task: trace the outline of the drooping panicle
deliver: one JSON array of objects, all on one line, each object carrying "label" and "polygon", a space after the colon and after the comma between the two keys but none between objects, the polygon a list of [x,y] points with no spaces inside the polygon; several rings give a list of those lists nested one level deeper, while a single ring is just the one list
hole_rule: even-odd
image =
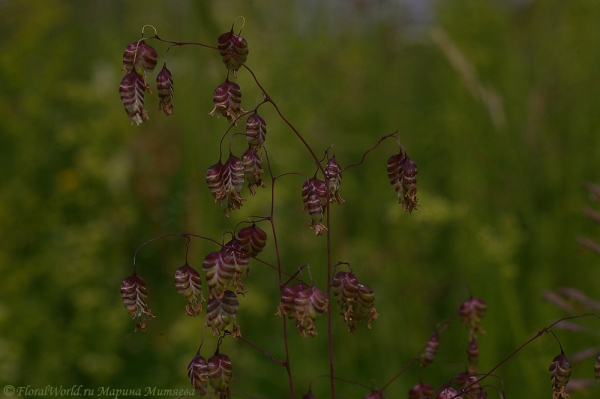
[{"label": "drooping panicle", "polygon": [[186,306],[186,313],[190,316],[196,316],[200,314],[202,310],[202,304],[205,300],[202,293],[201,286],[201,278],[199,272],[186,263],[186,264],[178,268],[175,272],[175,284],[177,292],[183,296],[188,303]]},{"label": "drooping panicle", "polygon": [[172,75],[170,71],[166,68],[166,63],[164,63],[163,67],[156,77],[157,89],[159,97],[159,110],[162,110],[167,117],[173,113],[173,106],[171,102],[172,100],[174,91]]},{"label": "drooping panicle", "polygon": [[231,31],[221,34],[218,39],[218,48],[223,61],[228,70],[232,72],[235,79],[237,76],[237,72],[241,66],[247,59],[248,53],[249,53],[247,41],[241,36],[233,32],[233,26]]},{"label": "drooping panicle", "polygon": [[242,93],[239,85],[226,79],[224,82],[215,89],[214,94],[213,101],[215,105],[213,109],[209,114],[213,116],[223,116],[227,118],[230,124],[236,122],[237,118],[245,113],[241,106]]}]

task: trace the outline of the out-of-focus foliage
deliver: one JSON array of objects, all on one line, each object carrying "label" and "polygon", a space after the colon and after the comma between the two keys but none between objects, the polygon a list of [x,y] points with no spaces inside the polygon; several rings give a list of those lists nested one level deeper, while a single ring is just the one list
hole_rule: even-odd
[{"label": "out-of-focus foliage", "polygon": [[[347,203],[332,208],[333,260],[349,261],[358,279],[374,288],[379,316],[371,330],[360,328],[350,336],[339,319],[334,324],[337,376],[369,385],[382,385],[422,349],[437,322],[450,316],[471,292],[489,305],[479,342],[480,370],[486,371],[562,313],[539,298],[542,291],[569,284],[599,299],[597,257],[577,250],[576,235],[598,236],[580,211],[587,202],[583,181],[600,181],[600,79],[600,3],[591,0],[555,1],[459,0],[421,3],[420,13],[408,14],[410,2],[349,1],[345,2],[219,2],[175,0],[162,2],[7,0],[0,4],[0,384],[39,386],[81,384],[85,387],[190,388],[185,370],[201,340],[203,319],[185,316],[185,301],[174,291],[173,272],[185,263],[185,239],[171,238],[156,241],[141,249],[136,264],[148,287],[148,304],[157,318],[150,320],[147,334],[137,334],[118,293],[121,280],[131,274],[133,253],[143,241],[168,233],[198,233],[218,240],[241,219],[269,212],[269,189],[263,189],[225,220],[204,183],[204,170],[219,159],[218,144],[227,122],[210,116],[213,91],[227,74],[217,52],[193,46],[171,48],[167,57],[175,88],[173,115],[167,118],[159,111],[156,93],[145,98],[150,121],[131,127],[118,96],[124,45],[140,38],[142,25],[153,24],[162,38],[213,44],[239,14],[245,17],[244,35],[249,45],[248,63],[279,107],[319,154],[331,145],[341,166],[356,162],[383,135],[399,130],[401,141],[418,166],[419,210],[404,214],[386,175],[386,160],[398,147],[390,140],[368,156],[363,166],[345,171],[340,192]],[[302,210],[301,178],[290,176],[277,181],[275,214],[283,262],[290,272],[308,261],[318,285],[324,287],[325,266],[324,237],[315,237]],[[274,316],[279,299],[275,272],[253,261],[236,318],[245,338],[282,359],[281,319]],[[232,391],[259,397],[287,397],[287,379],[283,368],[240,341],[226,338],[220,350],[230,357],[233,369]],[[554,341],[545,335],[495,372],[504,382],[507,397],[544,397],[552,392],[546,368],[558,350]],[[315,168],[304,147],[269,106],[260,108],[269,128],[266,145],[276,174],[294,170],[311,176]],[[290,329],[291,361],[298,397],[306,390],[311,378],[328,373],[325,320],[318,319],[316,338],[303,340]],[[467,331],[457,323],[441,335],[438,359],[466,361]],[[237,72],[246,110],[263,99],[246,70]],[[434,363],[422,377],[438,385],[462,369],[462,365]],[[567,354],[596,344],[597,337],[558,333]],[[413,368],[388,388],[389,397],[402,397],[420,378]],[[196,270],[215,245],[198,240],[191,243],[188,261]],[[337,389],[342,397],[363,397],[368,391],[340,382]],[[572,378],[590,378],[591,364],[573,366]],[[312,385],[316,397],[328,397],[325,378]],[[202,355],[212,356],[216,341],[207,335]],[[246,139],[236,135],[231,148],[240,155]],[[271,237],[261,257],[275,261]],[[151,40],[162,63],[167,46]],[[597,388],[579,394],[597,397]]]}]

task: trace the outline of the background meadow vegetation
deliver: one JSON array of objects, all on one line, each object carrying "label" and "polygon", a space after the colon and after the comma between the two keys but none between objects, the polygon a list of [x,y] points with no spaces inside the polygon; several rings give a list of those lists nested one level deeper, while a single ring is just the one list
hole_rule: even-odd
[{"label": "background meadow vegetation", "polygon": [[[389,140],[343,176],[341,194],[347,203],[332,208],[333,259],[351,263],[357,277],[374,288],[379,319],[351,335],[334,317],[336,373],[339,377],[380,388],[421,349],[438,322],[450,316],[471,293],[489,304],[480,342],[480,371],[488,370],[546,325],[567,314],[541,298],[545,291],[568,285],[599,299],[599,257],[577,246],[577,236],[599,237],[600,231],[581,211],[591,203],[582,183],[600,180],[600,3],[592,0],[330,1],[193,1],[133,2],[127,1],[3,0],[0,9],[0,385],[64,386],[189,389],[186,368],[201,341],[203,319],[185,316],[184,301],[173,289],[173,271],[185,262],[185,238],[167,238],[143,247],[138,256],[138,271],[148,284],[148,304],[156,316],[146,334],[133,333],[134,325],[123,306],[119,291],[120,281],[131,273],[133,253],[142,242],[167,233],[196,233],[216,239],[249,215],[269,214],[269,189],[263,190],[225,220],[205,184],[205,169],[218,160],[219,141],[227,127],[226,120],[210,117],[213,90],[227,75],[217,52],[191,46],[170,49],[167,60],[175,83],[174,115],[168,118],[157,110],[157,94],[145,97],[151,120],[138,127],[130,125],[118,95],[124,45],[140,38],[142,25],[153,24],[164,39],[214,44],[239,14],[246,18],[243,34],[250,46],[248,63],[282,111],[320,155],[331,144],[341,166],[356,162],[382,136],[397,130],[411,158],[417,161],[420,208],[411,214],[403,213],[386,175],[386,160],[398,147]],[[277,181],[275,209],[283,263],[289,272],[308,261],[318,285],[325,288],[325,237],[315,238],[301,205],[301,178],[292,176]],[[253,261],[245,299],[241,297],[238,318],[244,337],[282,359],[281,320],[273,315],[279,300],[276,273]],[[545,398],[551,395],[548,366],[560,349],[547,333],[496,371],[508,398]],[[284,369],[242,342],[227,338],[220,350],[233,360],[232,392],[249,397],[289,397]],[[268,122],[267,147],[276,173],[291,171],[313,174],[314,166],[305,149],[269,106],[262,106],[260,115]],[[319,337],[302,340],[294,330],[289,333],[297,398],[305,392],[311,379],[328,371],[325,317],[318,320]],[[421,374],[430,384],[441,384],[464,368],[467,333],[463,325],[453,324],[441,337],[438,360]],[[600,320],[581,321],[590,330],[586,334],[556,330],[567,355],[599,345]],[[263,99],[248,73],[242,70],[237,80],[243,91],[242,107],[250,109]],[[390,398],[402,398],[420,376],[415,366],[387,389]],[[216,245],[196,239],[190,247],[189,264],[197,269]],[[339,397],[361,398],[369,391],[340,381]],[[574,365],[572,378],[593,378],[593,360]],[[329,397],[326,378],[312,385],[317,398]],[[207,335],[202,354],[210,357],[217,341]],[[579,391],[573,397],[598,397],[598,386]],[[149,41],[159,52],[159,67],[165,59],[166,44]],[[272,234],[263,259],[274,262]],[[241,138],[231,145],[239,156],[245,145]]]}]

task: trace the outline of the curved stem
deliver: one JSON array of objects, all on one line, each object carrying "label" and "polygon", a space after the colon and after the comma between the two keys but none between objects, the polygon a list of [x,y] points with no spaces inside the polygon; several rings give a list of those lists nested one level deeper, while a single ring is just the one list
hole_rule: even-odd
[{"label": "curved stem", "polygon": [[171,233],[173,234],[168,234],[150,239],[140,245],[136,250],[134,254],[133,264],[134,266],[134,273],[136,270],[136,258],[139,251],[146,245],[154,241],[165,238],[170,237],[184,237],[188,238],[193,237],[200,238],[217,244],[222,247],[222,244],[212,239],[202,236],[190,233],[183,233],[175,234]]},{"label": "curved stem", "polygon": [[273,106],[281,119],[285,122],[300,140],[309,152],[315,161],[319,168],[324,175],[324,170],[320,163],[318,158],[313,150],[304,138],[294,126],[284,116],[275,102],[268,94],[264,87],[260,83],[254,72],[249,67],[242,63],[242,65],[252,76],[255,82],[260,89],[263,93],[265,97],[265,101],[270,102]]},{"label": "curved stem", "polygon": [[346,166],[345,168],[341,169],[339,173],[341,173],[349,168],[361,165],[364,161],[366,157],[367,154],[374,150],[385,140],[391,137],[395,137],[395,135],[399,132],[397,131],[395,132],[381,137],[375,145],[363,153],[363,155],[361,159],[358,163],[351,164]]}]

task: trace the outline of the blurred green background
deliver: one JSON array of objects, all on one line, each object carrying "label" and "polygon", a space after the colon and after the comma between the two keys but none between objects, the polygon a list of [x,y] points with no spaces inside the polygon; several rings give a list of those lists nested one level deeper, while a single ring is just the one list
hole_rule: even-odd
[{"label": "blurred green background", "polygon": [[[164,39],[212,44],[240,14],[247,20],[242,33],[251,47],[248,63],[282,111],[320,155],[331,144],[342,167],[355,162],[383,135],[398,130],[409,155],[417,162],[420,208],[411,214],[403,213],[386,175],[386,160],[398,149],[392,139],[367,156],[365,163],[344,173],[341,194],[347,202],[332,209],[333,260],[350,262],[358,278],[375,289],[379,320],[351,335],[334,317],[334,346],[337,376],[369,386],[382,386],[419,352],[437,323],[450,316],[471,292],[489,304],[480,339],[480,371],[488,370],[547,324],[567,314],[541,298],[543,291],[571,285],[598,299],[599,257],[576,246],[577,235],[598,236],[598,229],[581,211],[590,202],[582,183],[600,180],[600,23],[600,3],[593,0],[330,1],[129,1],[3,0],[0,9],[0,384],[33,387],[82,385],[86,388],[140,388],[189,389],[186,368],[201,341],[203,320],[184,315],[184,301],[173,289],[173,271],[185,262],[185,239],[169,238],[153,242],[138,252],[138,271],[148,284],[148,302],[155,315],[146,334],[136,333],[119,294],[120,281],[132,272],[133,253],[142,242],[167,233],[194,233],[217,239],[250,215],[268,215],[270,189],[263,190],[225,220],[203,181],[205,170],[219,159],[219,140],[227,128],[226,120],[210,117],[213,90],[227,75],[217,52],[193,46],[171,48],[167,60],[175,82],[174,115],[168,118],[157,110],[157,93],[145,97],[150,120],[139,127],[131,126],[118,96],[124,45],[139,39],[142,25],[153,24]],[[314,237],[300,199],[301,178],[290,176],[277,181],[275,214],[283,266],[290,272],[308,261],[317,284],[325,288],[325,237]],[[278,301],[277,277],[271,269],[253,261],[237,318],[244,337],[282,359],[281,320],[274,315]],[[548,398],[551,394],[548,366],[560,348],[547,333],[498,369],[492,382],[512,398]],[[242,342],[227,338],[220,348],[233,362],[232,392],[242,397],[289,398],[285,370]],[[275,173],[294,171],[312,175],[314,166],[304,147],[268,105],[259,109],[268,126],[267,147]],[[317,321],[318,337],[302,340],[293,329],[289,333],[296,397],[301,397],[314,377],[328,372],[325,317]],[[467,338],[465,327],[453,323],[440,341],[439,362],[423,370],[422,377],[435,386],[463,370]],[[583,320],[590,331],[585,334],[556,330],[567,355],[598,345],[599,320]],[[246,70],[236,79],[243,91],[243,107],[250,110],[263,98]],[[415,366],[386,389],[390,398],[401,398],[420,377]],[[190,245],[189,264],[200,270],[205,255],[218,247],[197,239]],[[368,389],[339,381],[339,398],[362,398]],[[573,365],[573,379],[593,378],[593,359]],[[328,398],[328,379],[317,380],[312,387],[318,398]],[[162,65],[167,45],[150,39]],[[207,335],[202,352],[208,358],[217,341]],[[573,397],[598,397],[598,387],[578,391]],[[271,233],[263,259],[275,262]],[[244,140],[237,135],[231,146],[238,155],[244,150]]]}]

